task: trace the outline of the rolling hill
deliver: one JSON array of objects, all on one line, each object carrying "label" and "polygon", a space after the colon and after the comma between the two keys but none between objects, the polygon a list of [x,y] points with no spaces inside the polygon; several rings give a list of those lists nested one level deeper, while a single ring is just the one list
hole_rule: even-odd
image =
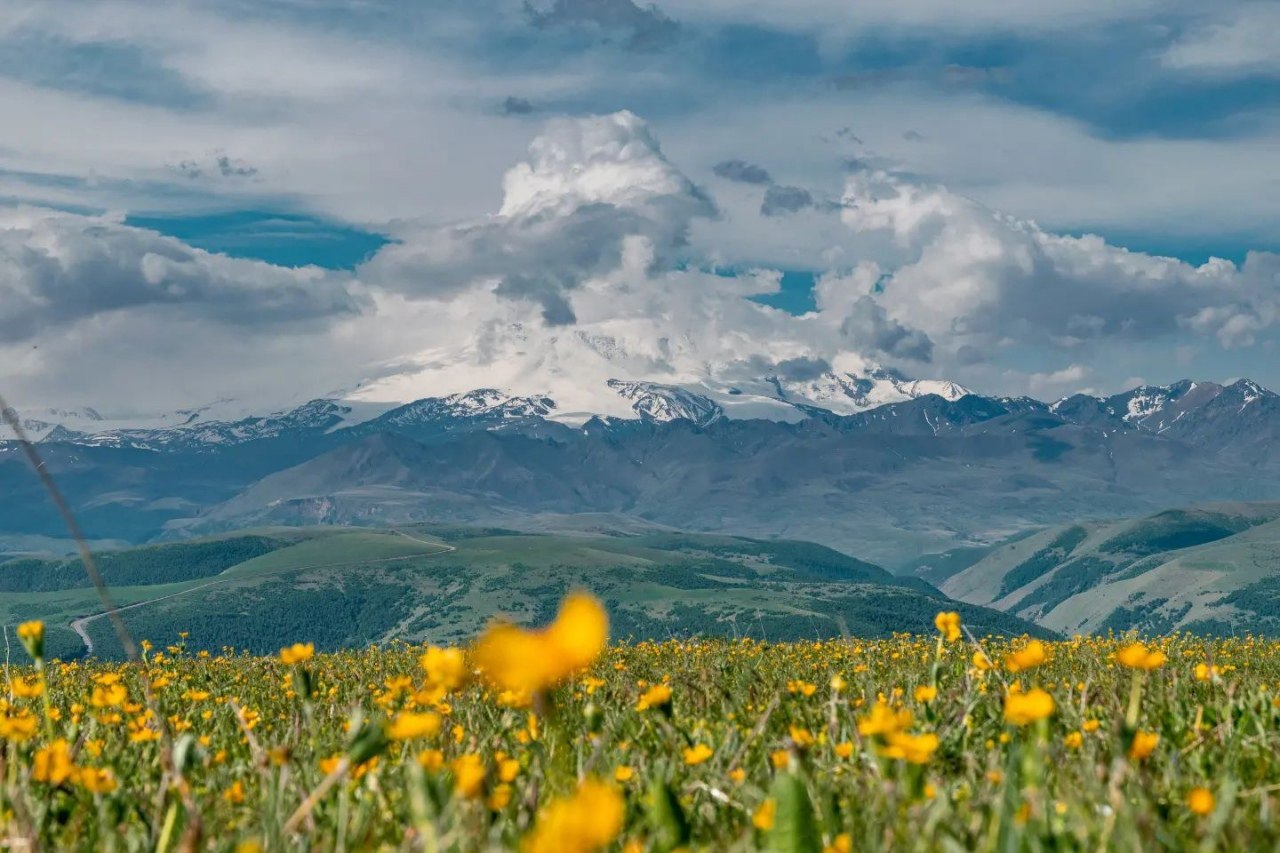
[{"label": "rolling hill", "polygon": [[1149,633],[1179,630],[1224,634],[1247,632],[1280,633],[1280,503],[1197,505],[1119,521],[1092,521],[1056,526],[999,547],[942,581],[940,589],[959,600],[994,607],[1063,633],[1102,633],[1135,628]]},{"label": "rolling hill", "polygon": [[[951,601],[922,581],[897,577],[878,567],[813,543],[688,534],[654,530],[535,533],[496,528],[424,525],[394,529],[276,528],[102,554],[101,564],[133,635],[164,644],[189,631],[190,647],[217,650],[226,645],[264,653],[302,639],[327,648],[396,640],[449,642],[464,639],[498,614],[535,621],[549,618],[562,595],[571,588],[588,588],[608,603],[615,637],[639,639],[702,634],[757,637],[773,640],[843,635],[883,636],[895,631],[931,631],[935,612],[958,607],[968,625],[979,633],[1043,632],[1019,619],[993,610]],[[76,582],[76,561],[23,559],[0,564],[0,614],[8,625],[30,617],[47,620],[51,652],[66,658],[86,654],[117,656],[122,652],[94,591]]]}]

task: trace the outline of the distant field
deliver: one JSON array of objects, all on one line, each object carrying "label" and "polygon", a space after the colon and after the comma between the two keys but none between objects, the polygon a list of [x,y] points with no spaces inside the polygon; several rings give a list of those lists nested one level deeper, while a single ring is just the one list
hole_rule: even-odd
[{"label": "distant field", "polygon": [[[619,635],[638,639],[696,635],[753,637],[774,640],[852,635],[882,637],[904,623],[927,627],[934,611],[951,603],[922,581],[895,577],[881,568],[811,543],[658,532],[535,534],[489,528],[421,525],[390,529],[342,528],[273,528],[101,555],[109,579],[165,577],[165,583],[111,583],[112,595],[120,605],[141,604],[121,614],[135,634],[159,642],[188,631],[192,648],[269,651],[303,631],[325,649],[401,640],[447,642],[470,634],[497,616],[544,618],[568,589],[587,588],[611,603]],[[0,594],[0,615],[10,624],[37,616],[49,624],[50,652],[69,658],[85,654],[86,647],[69,625],[104,610],[75,561],[62,561],[0,563],[0,583],[8,576],[14,585],[56,575],[59,583],[79,582],[79,588]],[[963,605],[969,622],[985,630],[1015,634],[1038,629],[994,611]],[[93,618],[82,624],[98,656],[122,654],[108,619]],[[183,564],[191,568],[190,577],[172,579]]]}]

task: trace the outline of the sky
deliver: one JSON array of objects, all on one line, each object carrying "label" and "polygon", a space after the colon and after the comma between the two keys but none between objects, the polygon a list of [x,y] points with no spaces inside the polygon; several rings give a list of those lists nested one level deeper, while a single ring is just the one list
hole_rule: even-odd
[{"label": "sky", "polygon": [[0,0],[0,392],[19,405],[152,413],[229,398],[265,408],[332,394],[390,401],[502,384],[524,392],[618,375],[672,382],[888,367],[997,394],[1111,393],[1144,382],[1247,377],[1280,388],[1280,40],[1280,5],[1273,2],[916,0],[527,0],[234,0],[177,2]]}]

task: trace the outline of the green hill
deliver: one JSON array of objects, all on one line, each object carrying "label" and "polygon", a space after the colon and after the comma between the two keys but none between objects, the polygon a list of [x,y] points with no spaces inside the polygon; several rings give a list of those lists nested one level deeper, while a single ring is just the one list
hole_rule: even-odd
[{"label": "green hill", "polygon": [[[427,525],[393,529],[279,528],[108,553],[99,558],[133,635],[164,645],[186,630],[193,648],[269,651],[298,640],[329,648],[395,640],[450,642],[465,639],[498,614],[532,622],[549,618],[562,595],[571,588],[588,588],[609,605],[615,637],[636,639],[701,634],[756,637],[774,640],[843,635],[883,636],[895,631],[931,631],[934,613],[958,605],[919,579],[898,578],[878,567],[813,543],[662,532],[619,533],[532,533],[495,529]],[[85,654],[86,646],[73,621],[99,657],[121,654],[111,626],[92,588],[70,586],[79,562],[23,560],[0,564],[0,593],[0,613],[9,625],[26,618],[46,619],[52,652],[67,658]],[[980,633],[1042,632],[1016,618],[982,607],[959,605],[967,625]],[[186,560],[191,570],[183,576],[174,569]]]},{"label": "green hill", "polygon": [[940,587],[952,597],[1013,613],[1055,631],[1093,633],[1134,628],[1152,632],[1187,630],[1216,633],[1255,632],[1280,633],[1280,503],[1210,505],[1165,511],[1148,517],[1110,522],[1089,522],[1052,528],[997,549],[976,563],[946,579]]}]

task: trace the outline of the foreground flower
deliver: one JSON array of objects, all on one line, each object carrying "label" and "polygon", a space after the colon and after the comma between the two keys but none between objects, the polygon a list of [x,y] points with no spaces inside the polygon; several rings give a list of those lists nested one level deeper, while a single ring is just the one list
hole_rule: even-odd
[{"label": "foreground flower", "polygon": [[1159,743],[1160,734],[1139,731],[1135,733],[1128,752],[1129,757],[1134,760],[1140,760],[1149,757]]},{"label": "foreground flower", "polygon": [[762,802],[753,813],[752,818],[752,823],[755,828],[763,831],[767,831],[772,829],[775,823],[777,808],[777,801],[771,797]]},{"label": "foreground flower", "polygon": [[485,677],[501,689],[528,696],[553,687],[594,662],[604,649],[608,635],[608,617],[598,601],[589,595],[578,593],[566,598],[554,622],[542,631],[532,631],[508,624],[495,625],[486,631],[473,647],[473,658]]},{"label": "foreground flower", "polygon": [[1011,692],[1006,695],[1004,703],[1004,716],[1006,721],[1018,726],[1023,726],[1046,718],[1053,714],[1055,707],[1054,699],[1050,694],[1038,687],[1026,692]]},{"label": "foreground flower", "polygon": [[683,749],[683,758],[686,765],[694,766],[703,763],[712,757],[714,753],[712,748],[704,744],[698,744],[694,746]]},{"label": "foreground flower", "polygon": [[939,738],[935,733],[913,734],[896,732],[891,734],[886,738],[887,742],[880,750],[880,754],[885,757],[897,760],[902,760],[915,764],[924,764],[928,762],[939,745]]},{"label": "foreground flower", "polygon": [[878,701],[871,709],[870,714],[859,719],[858,724],[858,732],[864,736],[886,735],[909,728],[913,720],[912,714],[904,709],[892,710],[889,705],[882,701]]},{"label": "foreground flower", "polygon": [[393,740],[406,740],[415,738],[436,736],[441,730],[442,724],[440,716],[434,713],[419,713],[405,712],[397,715],[388,728],[387,734]]},{"label": "foreground flower", "polygon": [[1006,656],[1005,663],[1006,668],[1012,673],[1032,668],[1044,663],[1047,659],[1047,654],[1044,644],[1039,640],[1031,640],[1022,648]]},{"label": "foreground flower", "polygon": [[941,635],[947,642],[953,642],[961,639],[961,618],[958,612],[952,611],[948,612],[940,612],[936,615],[934,624]]},{"label": "foreground flower", "polygon": [[294,643],[293,645],[281,649],[278,656],[283,664],[290,665],[301,663],[311,659],[314,655],[315,651],[314,643]]},{"label": "foreground flower", "polygon": [[594,853],[610,845],[622,831],[625,815],[624,801],[618,791],[610,785],[594,780],[586,780],[572,796],[553,801],[539,816],[532,831],[522,844],[523,853]]},{"label": "foreground flower", "polygon": [[16,632],[18,637],[30,656],[38,661],[43,658],[45,630],[43,621],[37,620],[31,620],[18,625]]},{"label": "foreground flower", "polygon": [[36,781],[57,785],[61,784],[74,776],[76,769],[72,761],[70,746],[66,740],[60,739],[38,750],[35,756],[33,771],[33,777]]},{"label": "foreground flower", "polygon": [[636,711],[643,711],[653,708],[660,708],[671,704],[672,692],[669,686],[665,684],[655,684],[641,695],[636,707]]},{"label": "foreground flower", "polygon": [[1167,659],[1164,653],[1157,650],[1150,650],[1141,643],[1133,643],[1117,652],[1116,657],[1118,662],[1129,668],[1148,671],[1153,670],[1163,665]]},{"label": "foreground flower", "polygon": [[1213,812],[1216,802],[1214,796],[1206,787],[1196,787],[1189,792],[1186,799],[1188,809],[1198,815],[1204,816]]}]

